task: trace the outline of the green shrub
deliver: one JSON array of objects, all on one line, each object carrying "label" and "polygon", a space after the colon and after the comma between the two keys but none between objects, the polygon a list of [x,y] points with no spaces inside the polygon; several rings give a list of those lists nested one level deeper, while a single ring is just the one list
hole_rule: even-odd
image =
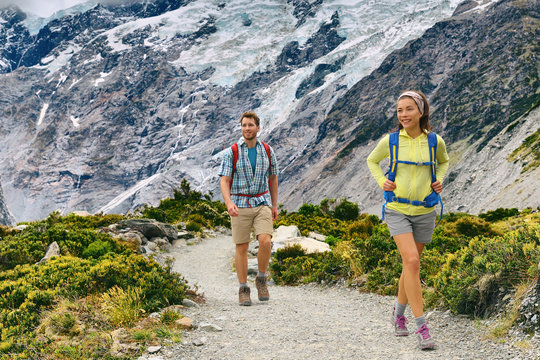
[{"label": "green shrub", "polygon": [[305,216],[323,216],[323,212],[321,210],[319,206],[310,204],[304,204],[298,209],[298,214]]},{"label": "green shrub", "polygon": [[342,220],[356,220],[359,215],[359,208],[357,204],[349,201],[343,198],[335,208],[334,213],[335,218]]},{"label": "green shrub", "polygon": [[110,252],[113,250],[111,245],[109,242],[105,242],[100,240],[98,240],[89,244],[87,249],[83,251],[82,256],[84,258],[96,258],[96,259]]},{"label": "green shrub", "polygon": [[189,231],[194,232],[198,232],[202,231],[202,227],[199,223],[191,221],[188,221],[186,224],[186,230]]},{"label": "green shrub", "polygon": [[202,227],[208,227],[212,228],[218,226],[230,227],[230,219],[225,204],[219,201],[211,201],[211,194],[203,194],[199,192],[191,190],[190,186],[186,179],[182,179],[181,190],[173,189],[173,198],[162,199],[158,207],[147,207],[143,209],[141,215],[145,218],[151,218],[163,222],[174,223],[191,221],[198,224]]},{"label": "green shrub", "polygon": [[469,242],[468,246],[464,247],[452,254],[446,254],[444,264],[438,274],[433,278],[432,283],[435,291],[439,293],[439,297],[430,299],[430,305],[441,305],[452,310],[453,312],[481,316],[488,314],[491,306],[501,297],[510,292],[513,286],[531,278],[532,269],[536,268],[540,260],[540,253],[539,228],[533,226],[492,238],[484,237],[476,237]]},{"label": "green shrub", "polygon": [[325,238],[325,242],[331,246],[332,247],[333,247],[339,243],[340,241],[341,243],[341,239],[335,237],[331,235]]},{"label": "green shrub", "polygon": [[519,215],[520,211],[516,208],[507,209],[505,208],[497,208],[497,209],[493,211],[489,211],[478,215],[480,218],[488,222],[493,222],[503,220],[510,217],[514,216]]}]

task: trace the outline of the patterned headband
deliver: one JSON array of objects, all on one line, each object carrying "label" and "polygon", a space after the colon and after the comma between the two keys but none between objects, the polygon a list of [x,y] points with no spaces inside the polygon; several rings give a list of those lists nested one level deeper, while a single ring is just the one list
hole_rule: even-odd
[{"label": "patterned headband", "polygon": [[422,116],[424,113],[424,101],[420,94],[416,93],[418,92],[410,91],[406,91],[399,96],[398,101],[403,97],[408,96],[406,97],[410,97],[414,100],[418,107],[421,114]]}]

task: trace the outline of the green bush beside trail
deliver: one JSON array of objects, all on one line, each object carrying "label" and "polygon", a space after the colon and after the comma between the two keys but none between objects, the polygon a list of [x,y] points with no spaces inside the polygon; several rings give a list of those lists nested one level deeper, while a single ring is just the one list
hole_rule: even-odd
[{"label": "green bush beside trail", "polygon": [[[432,242],[425,247],[421,260],[421,280],[425,284],[424,291],[427,306],[450,309],[455,313],[479,316],[488,315],[497,301],[513,291],[518,284],[534,282],[538,275],[538,265],[540,261],[540,213],[527,209],[520,213],[513,209],[499,209],[477,216],[461,213],[445,214],[439,226],[435,229]],[[385,225],[375,215],[359,214],[355,220],[337,219],[333,211],[329,209],[328,204],[336,204],[336,200],[326,199],[319,205],[303,205],[297,213],[284,214],[274,225],[297,225],[304,236],[313,231],[326,235],[332,251],[322,254],[306,254],[297,249],[281,249],[277,251],[270,265],[276,283],[290,285],[309,282],[335,282],[341,280],[359,287],[360,290],[392,295],[397,293],[398,282],[402,267],[399,252]]]}]

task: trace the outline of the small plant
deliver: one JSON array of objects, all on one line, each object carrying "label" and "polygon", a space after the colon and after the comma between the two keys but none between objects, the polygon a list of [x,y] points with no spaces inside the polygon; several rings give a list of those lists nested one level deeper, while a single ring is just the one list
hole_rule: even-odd
[{"label": "small plant", "polygon": [[161,323],[168,325],[169,325],[173,323],[181,317],[181,316],[177,311],[170,309],[168,309],[161,313],[161,317],[160,319]]},{"label": "small plant", "polygon": [[102,309],[114,326],[130,326],[139,320],[144,311],[142,303],[143,298],[141,288],[137,287],[131,287],[126,291],[117,286],[115,286],[102,295],[103,304],[102,305]]},{"label": "small plant", "polygon": [[141,329],[139,330],[134,330],[131,335],[134,341],[145,344],[149,342],[153,339],[153,333],[151,330],[145,329]]}]

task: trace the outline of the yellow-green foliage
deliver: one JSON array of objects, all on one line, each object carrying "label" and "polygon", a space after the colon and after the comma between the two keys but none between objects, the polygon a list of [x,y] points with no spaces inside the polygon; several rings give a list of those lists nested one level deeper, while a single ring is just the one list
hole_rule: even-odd
[{"label": "yellow-green foliage", "polygon": [[[492,305],[500,298],[511,292],[515,285],[535,279],[540,259],[540,215],[527,209],[515,216],[515,210],[498,210],[483,217],[497,221],[492,223],[479,217],[461,213],[445,214],[441,224],[435,229],[432,242],[425,247],[421,259],[421,278],[425,285],[425,297],[427,305],[447,308],[457,313],[476,315],[488,314]],[[361,289],[384,294],[396,294],[402,266],[399,252],[385,225],[372,215],[361,214],[356,221],[344,221],[333,218],[329,215],[316,215],[323,211],[312,206],[304,206],[304,213],[285,214],[276,225],[297,225],[304,235],[312,230],[327,235],[332,248],[331,253],[306,255],[300,248],[279,249],[270,264],[276,283],[293,284],[314,281],[335,281],[342,279],[358,285]]]},{"label": "yellow-green foliage", "polygon": [[162,222],[176,223],[181,222],[188,222],[191,231],[200,231],[203,227],[210,228],[217,226],[223,226],[230,227],[230,218],[227,212],[226,206],[220,201],[211,201],[211,194],[205,194],[192,190],[186,179],[183,179],[181,183],[181,190],[174,189],[174,197],[161,200],[158,207],[146,207],[142,212],[142,216],[146,218],[152,218]]},{"label": "yellow-green foliage", "polygon": [[523,172],[537,168],[540,164],[540,127],[536,132],[526,138],[522,144],[510,154],[508,159],[511,161],[517,161],[517,159],[521,159],[524,163]]},{"label": "yellow-green foliage", "polygon": [[[42,352],[55,359],[100,359],[109,357],[107,343],[102,338],[104,334],[90,334],[82,340],[61,342],[53,346],[51,341],[37,336],[36,330],[43,326],[53,335],[73,339],[84,334],[85,328],[81,324],[91,321],[97,324],[96,317],[88,316],[81,318],[81,310],[74,311],[56,302],[57,298],[69,298],[80,299],[95,298],[103,301],[86,302],[97,309],[103,307],[103,313],[109,316],[102,325],[109,327],[136,322],[142,314],[152,312],[168,305],[181,303],[186,286],[185,281],[168,267],[164,268],[152,260],[147,259],[127,249],[96,227],[105,226],[124,218],[116,215],[81,217],[72,215],[64,217],[54,213],[45,220],[31,223],[22,231],[4,231],[5,237],[0,240],[0,319],[0,359],[27,358],[33,354]],[[36,264],[44,254],[47,246],[54,241],[60,245],[61,255],[40,264]],[[91,356],[85,347],[95,343],[95,354]]]},{"label": "yellow-green foliage", "polygon": [[102,295],[102,309],[105,314],[112,325],[117,327],[124,326],[131,326],[139,320],[144,313],[143,304],[144,295],[140,287],[129,287],[125,290],[115,285]]}]

